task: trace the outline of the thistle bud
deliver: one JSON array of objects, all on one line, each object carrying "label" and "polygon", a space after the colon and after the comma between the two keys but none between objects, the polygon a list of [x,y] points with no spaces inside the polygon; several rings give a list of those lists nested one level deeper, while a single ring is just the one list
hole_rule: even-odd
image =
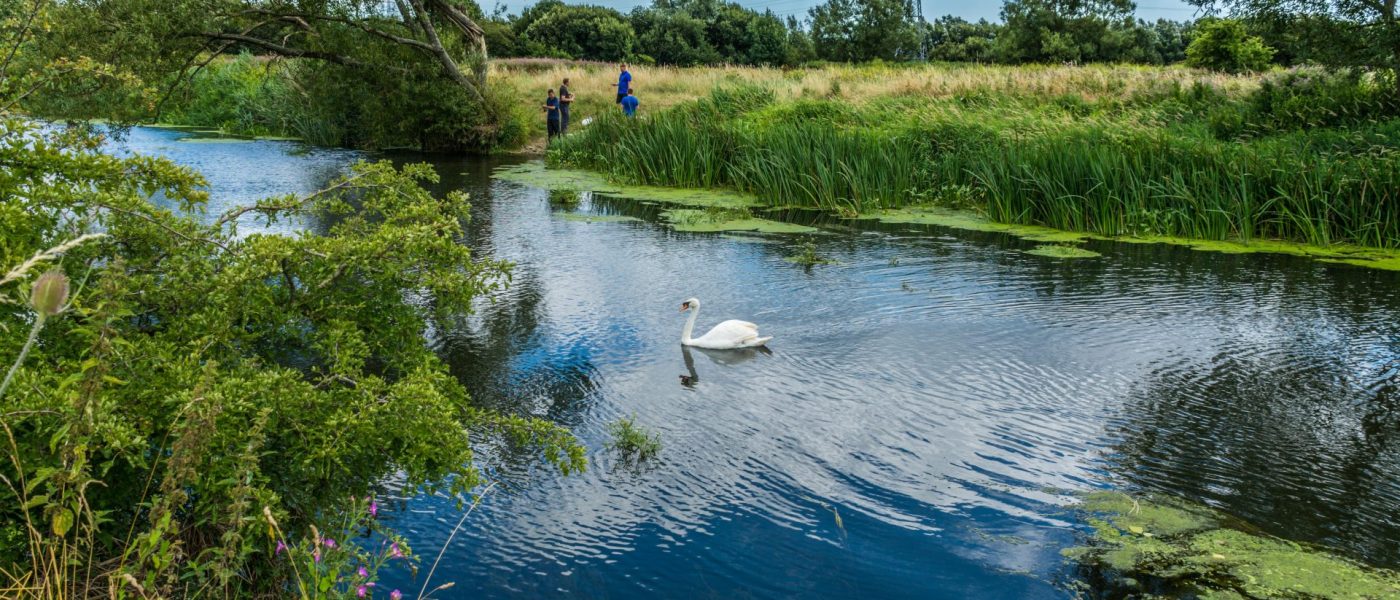
[{"label": "thistle bud", "polygon": [[69,279],[60,271],[55,269],[40,275],[35,281],[32,287],[30,301],[32,308],[44,317],[57,315],[63,311],[68,300],[69,288]]}]

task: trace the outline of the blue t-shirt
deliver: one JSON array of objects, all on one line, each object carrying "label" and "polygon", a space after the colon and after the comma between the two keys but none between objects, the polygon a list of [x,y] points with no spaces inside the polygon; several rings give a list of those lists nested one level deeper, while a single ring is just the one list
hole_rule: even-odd
[{"label": "blue t-shirt", "polygon": [[618,85],[618,94],[626,94],[630,87],[630,83],[632,79],[630,72],[626,71],[622,71],[619,76]]},{"label": "blue t-shirt", "polygon": [[634,96],[630,95],[622,99],[621,104],[624,114],[630,117],[633,117],[639,104],[639,100]]},{"label": "blue t-shirt", "polygon": [[559,120],[560,117],[558,108],[559,106],[559,101],[557,97],[551,97],[546,100],[546,106],[550,107],[547,111],[547,120]]}]

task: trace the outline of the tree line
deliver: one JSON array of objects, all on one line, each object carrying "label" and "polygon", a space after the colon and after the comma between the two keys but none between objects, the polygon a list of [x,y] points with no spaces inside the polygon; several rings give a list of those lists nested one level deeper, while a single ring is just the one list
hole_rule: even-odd
[{"label": "tree line", "polygon": [[[805,19],[781,18],[768,9],[762,12],[723,0],[659,0],[626,13],[604,7],[542,0],[511,16],[500,7],[481,23],[488,46],[495,57],[544,57],[606,61],[624,60],[680,66],[726,63],[794,67],[814,62],[931,61],[1014,64],[1108,62],[1166,64],[1187,61],[1190,43],[1205,33],[1215,48],[1201,50],[1200,55],[1230,53],[1222,62],[1206,60],[1199,66],[1232,70],[1314,62],[1335,62],[1336,54],[1357,52],[1354,20],[1338,15],[1287,14],[1279,11],[1252,13],[1242,4],[1238,14],[1248,17],[1229,24],[1211,16],[1185,21],[1136,19],[1132,0],[1008,0],[1002,5],[1001,22],[973,21],[950,15],[926,21],[918,13],[912,0],[829,0],[809,10]],[[1349,39],[1339,47],[1326,39]]]}]

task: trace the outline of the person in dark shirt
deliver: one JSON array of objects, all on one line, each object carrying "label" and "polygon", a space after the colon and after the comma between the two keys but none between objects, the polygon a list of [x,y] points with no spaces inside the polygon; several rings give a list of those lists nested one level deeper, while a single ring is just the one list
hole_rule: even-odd
[{"label": "person in dark shirt", "polygon": [[566,134],[570,120],[569,110],[574,98],[569,88],[569,79],[564,77],[558,92],[559,99],[560,133],[561,136]]},{"label": "person in dark shirt", "polygon": [[634,117],[639,103],[637,97],[632,93],[635,91],[629,88],[626,95],[620,102],[624,113],[628,117]]},{"label": "person in dark shirt", "polygon": [[548,138],[552,139],[560,135],[561,124],[559,106],[559,99],[556,97],[554,89],[549,89],[547,99],[542,108],[546,111],[547,121]]},{"label": "person in dark shirt", "polygon": [[632,76],[629,71],[627,63],[621,63],[618,83],[612,85],[617,88],[617,97],[616,102],[620,104],[627,95],[631,87]]}]

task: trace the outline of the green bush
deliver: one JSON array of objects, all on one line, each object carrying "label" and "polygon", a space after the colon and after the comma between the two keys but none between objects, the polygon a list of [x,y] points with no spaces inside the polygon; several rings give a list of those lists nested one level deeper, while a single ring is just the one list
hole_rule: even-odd
[{"label": "green bush", "polygon": [[[418,184],[437,178],[429,165],[357,164],[347,176],[316,195],[276,197],[202,221],[194,219],[208,196],[200,176],[161,159],[102,155],[81,135],[8,117],[0,122],[0,161],[12,167],[0,194],[15,201],[0,205],[0,353],[14,362],[0,391],[3,442],[0,497],[0,569],[55,597],[107,595],[109,582],[136,581],[151,596],[169,597],[199,588],[228,597],[284,594],[294,574],[276,542],[317,552],[336,525],[356,521],[357,504],[387,475],[402,474],[407,485],[467,494],[482,481],[472,447],[477,436],[516,445],[569,472],[585,465],[582,450],[568,432],[550,423],[495,413],[476,406],[422,337],[431,320],[469,312],[476,297],[504,285],[507,265],[476,256],[460,240],[467,207],[465,194],[434,198]],[[238,222],[314,216],[330,224],[322,233],[291,236],[238,234]],[[35,284],[37,271],[57,267],[75,281],[65,302],[51,279]],[[157,191],[182,211],[178,214],[149,202]]]},{"label": "green bush", "polygon": [[1268,68],[1274,53],[1273,49],[1266,46],[1261,38],[1249,34],[1241,21],[1226,19],[1210,19],[1199,22],[1197,34],[1186,50],[1187,62],[1190,66],[1231,73],[1252,72],[1262,71]]}]

